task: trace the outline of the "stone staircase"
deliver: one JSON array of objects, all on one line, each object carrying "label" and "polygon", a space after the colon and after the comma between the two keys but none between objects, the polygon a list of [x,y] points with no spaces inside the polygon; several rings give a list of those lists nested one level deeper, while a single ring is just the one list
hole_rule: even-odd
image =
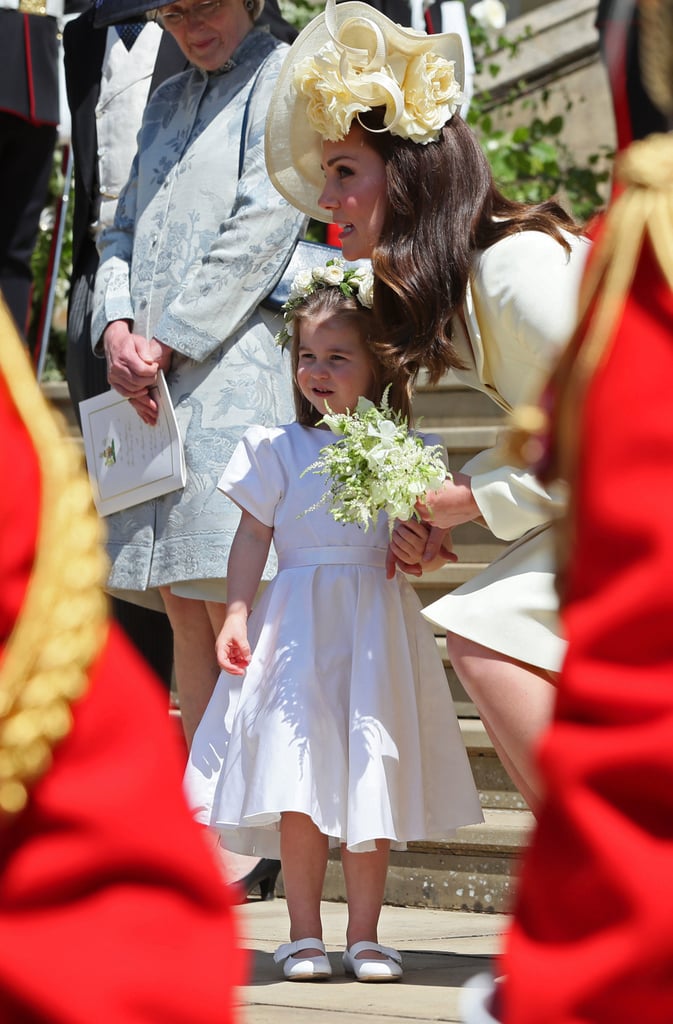
[{"label": "stone staircase", "polygon": [[[405,853],[392,853],[386,892],[386,903],[398,906],[425,906],[449,910],[468,910],[478,912],[507,912],[511,906],[518,862],[532,825],[532,817],[523,800],[505,772],[487,736],[476,711],[449,664],[442,635],[436,639],[445,667],[486,820],[481,825],[462,828],[452,844],[413,843]],[[457,471],[470,456],[493,444],[503,421],[501,410],[483,394],[463,387],[448,376],[435,388],[420,387],[414,403],[415,416],[423,430],[439,434],[448,448],[450,466]],[[460,561],[414,582],[423,606],[464,582],[499,553],[505,545],[477,524],[466,524],[453,531],[453,542]],[[80,437],[64,383],[44,383],[43,391],[54,407],[64,415],[74,438]],[[324,891],[326,900],[345,901],[345,891],[337,852],[330,858]],[[282,876],[277,889],[282,896]]]}]

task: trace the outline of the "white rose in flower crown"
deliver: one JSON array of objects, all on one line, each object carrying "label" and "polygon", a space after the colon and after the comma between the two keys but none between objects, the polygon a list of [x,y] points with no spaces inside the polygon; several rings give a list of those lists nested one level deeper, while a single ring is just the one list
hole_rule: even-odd
[{"label": "white rose in flower crown", "polygon": [[489,30],[499,31],[506,25],[506,9],[501,0],[480,0],[469,9],[470,15],[475,19],[482,28]]},{"label": "white rose in flower crown", "polygon": [[365,307],[372,308],[373,304],[374,276],[370,267],[358,267],[353,273],[351,280],[357,282],[358,296],[359,302]]},{"label": "white rose in flower crown", "polygon": [[291,289],[289,295],[289,301],[303,297],[311,287],[314,280],[312,270],[300,270],[292,281]]},{"label": "white rose in flower crown", "polygon": [[410,60],[404,80],[405,108],[400,121],[392,131],[415,142],[426,143],[437,140],[441,129],[451,118],[464,98],[455,76],[455,63],[433,53],[424,53]]},{"label": "white rose in flower crown", "polygon": [[337,263],[334,263],[323,268],[322,281],[329,286],[338,286],[344,279],[344,271],[343,266]]},{"label": "white rose in flower crown", "polygon": [[310,125],[321,137],[330,141],[340,141],[347,135],[355,115],[368,109],[367,105],[355,99],[343,80],[340,68],[340,56],[333,44],[329,43],[314,57],[308,58],[298,63],[294,73],[294,84],[298,91],[308,99],[306,115]]}]

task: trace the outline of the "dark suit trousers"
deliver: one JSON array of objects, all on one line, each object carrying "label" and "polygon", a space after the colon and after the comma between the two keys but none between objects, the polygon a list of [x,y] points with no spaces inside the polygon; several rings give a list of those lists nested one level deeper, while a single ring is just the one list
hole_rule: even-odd
[{"label": "dark suit trousers", "polygon": [[46,202],[57,133],[54,125],[34,125],[13,114],[0,111],[0,194],[4,197],[0,207],[0,287],[20,331],[26,336],[28,326],[32,288],[31,259],[38,235],[40,217]]}]

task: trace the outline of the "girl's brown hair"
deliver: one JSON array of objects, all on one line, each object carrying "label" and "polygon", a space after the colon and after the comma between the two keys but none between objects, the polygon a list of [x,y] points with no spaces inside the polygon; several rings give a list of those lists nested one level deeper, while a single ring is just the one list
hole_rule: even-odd
[{"label": "girl's brown hair", "polygon": [[[451,320],[462,306],[475,253],[506,237],[527,230],[545,232],[570,253],[570,247],[562,231],[578,236],[583,232],[556,201],[528,205],[508,199],[496,188],[488,162],[475,135],[457,114],[443,127],[439,140],[423,146],[385,132],[362,131],[365,142],[383,158],[386,168],[388,206],[381,236],[371,258],[375,274],[374,309],[381,327],[380,357],[413,378],[424,367],[434,384],[448,368],[461,366],[453,345]],[[383,122],[380,108],[359,116],[365,126],[376,129]]]},{"label": "girl's brown hair", "polygon": [[376,339],[379,335],[376,318],[372,310],[361,305],[355,297],[345,295],[336,287],[317,288],[304,301],[293,309],[293,329],[291,347],[291,360],[296,421],[305,426],[315,426],[321,418],[321,414],[302,394],[296,382],[298,365],[301,328],[303,322],[325,316],[356,329],[368,353],[375,381],[373,394],[365,396],[376,404],[380,403],[386,387],[390,385],[388,400],[391,407],[403,415],[411,423],[412,416],[409,377],[403,373],[393,372],[385,366],[377,353]]}]

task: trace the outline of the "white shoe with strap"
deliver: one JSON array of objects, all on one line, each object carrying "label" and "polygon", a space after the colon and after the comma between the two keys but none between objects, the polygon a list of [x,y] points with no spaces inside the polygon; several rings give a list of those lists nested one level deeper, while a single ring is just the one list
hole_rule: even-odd
[{"label": "white shoe with strap", "polygon": [[[322,940],[311,937],[280,945],[274,954],[274,962],[279,963],[283,962],[283,970],[285,978],[292,981],[304,981],[323,980],[331,977],[332,971]],[[303,950],[317,949],[322,951],[322,955],[314,956],[298,956]]]},{"label": "white shoe with strap", "polygon": [[[354,944],[343,953],[343,965],[346,972],[354,975],[358,981],[367,982],[386,982],[399,980],[403,974],[401,954],[395,949],[365,940]],[[357,958],[358,954],[368,950],[375,951],[383,955],[383,959],[371,958]]]}]

